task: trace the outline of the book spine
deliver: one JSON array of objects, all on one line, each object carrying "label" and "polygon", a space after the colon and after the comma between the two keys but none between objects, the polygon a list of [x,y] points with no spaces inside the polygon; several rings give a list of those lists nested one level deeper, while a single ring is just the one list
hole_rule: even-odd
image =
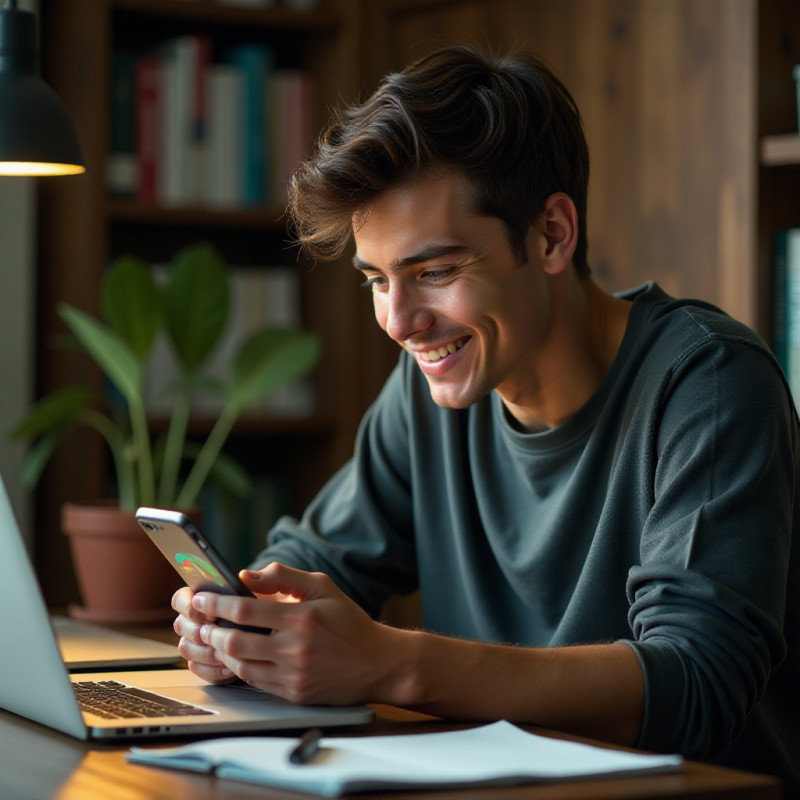
[{"label": "book spine", "polygon": [[136,128],[135,108],[136,100],[136,59],[132,52],[121,51],[113,53],[110,92],[110,143],[107,167],[107,187],[110,194],[119,197],[135,197],[137,187]]},{"label": "book spine", "polygon": [[303,125],[303,94],[302,90],[303,74],[295,70],[282,70],[275,74],[273,94],[275,113],[274,137],[275,149],[275,165],[273,175],[273,192],[276,202],[282,203],[286,201],[288,184],[292,174],[299,164],[305,149]]},{"label": "book spine", "polygon": [[182,206],[198,203],[201,195],[200,180],[202,173],[200,162],[203,142],[206,106],[204,72],[210,57],[210,40],[203,36],[187,35],[178,37],[164,44],[160,53],[162,82],[161,107],[163,118],[161,145],[163,156],[159,178],[159,202],[167,206]]},{"label": "book spine", "polygon": [[136,147],[138,166],[137,197],[140,202],[151,204],[156,203],[157,191],[157,182],[161,120],[160,113],[160,75],[158,58],[153,57],[143,57],[136,62]]},{"label": "book spine", "polygon": [[212,56],[212,46],[211,37],[204,35],[198,35],[193,38],[191,54],[193,60],[190,65],[188,78],[191,92],[189,115],[190,119],[187,174],[188,184],[187,188],[188,200],[193,203],[202,204],[205,193],[204,179],[205,175],[205,161],[208,155],[209,88],[208,77]]},{"label": "book spine", "polygon": [[796,405],[800,408],[800,228],[795,228],[787,231],[786,253],[787,289],[787,324],[786,336],[787,342],[787,378]]},{"label": "book spine", "polygon": [[778,231],[773,238],[773,312],[772,339],[773,351],[784,373],[788,375],[787,337],[788,302],[787,297],[787,231]]},{"label": "book spine", "polygon": [[233,49],[232,61],[242,69],[244,77],[244,111],[242,153],[240,164],[243,191],[242,200],[245,206],[261,206],[267,202],[267,185],[269,170],[267,159],[270,145],[268,141],[269,129],[267,104],[268,98],[268,77],[272,68],[273,54],[269,48],[258,45],[243,45]]},{"label": "book spine", "polygon": [[206,156],[204,162],[204,185],[203,198],[205,203],[213,207],[234,208],[242,205],[242,171],[238,167],[243,136],[244,106],[244,80],[242,72],[237,66],[228,64],[211,64],[207,75],[208,91],[208,121],[206,133]]}]

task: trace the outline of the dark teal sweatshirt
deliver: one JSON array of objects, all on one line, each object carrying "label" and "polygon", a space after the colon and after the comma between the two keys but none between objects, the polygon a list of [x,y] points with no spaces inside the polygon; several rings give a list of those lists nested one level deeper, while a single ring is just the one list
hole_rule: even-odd
[{"label": "dark teal sweatshirt", "polygon": [[500,398],[494,393],[464,411],[440,409],[431,400],[425,377],[405,354],[361,424],[353,458],[322,490],[300,520],[279,519],[255,565],[275,560],[300,568],[325,571],[358,603],[375,615],[388,595],[421,589],[425,627],[446,635],[531,646],[620,641],[634,648],[644,671],[647,698],[639,746],[776,774],[784,779],[788,795],[800,791],[800,628],[796,492],[800,451],[797,416],[783,376],[770,352],[754,333],[707,304],[669,299],[654,283],[620,295],[633,303],[626,333],[609,373],[588,403],[565,424],[542,433],[524,434],[512,428]]}]

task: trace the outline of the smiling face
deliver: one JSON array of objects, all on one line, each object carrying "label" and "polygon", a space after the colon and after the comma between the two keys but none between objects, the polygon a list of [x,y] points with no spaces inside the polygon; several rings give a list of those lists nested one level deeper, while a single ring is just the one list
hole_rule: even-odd
[{"label": "smiling face", "polygon": [[446,172],[428,175],[383,193],[363,217],[354,219],[355,263],[372,289],[376,318],[383,330],[411,354],[427,379],[434,402],[446,408],[465,408],[496,389],[507,404],[524,405],[526,397],[538,390],[537,364],[546,341],[549,322],[547,278],[542,259],[547,245],[539,222],[531,225],[522,257],[511,249],[502,220],[476,212],[471,186],[460,173]]}]

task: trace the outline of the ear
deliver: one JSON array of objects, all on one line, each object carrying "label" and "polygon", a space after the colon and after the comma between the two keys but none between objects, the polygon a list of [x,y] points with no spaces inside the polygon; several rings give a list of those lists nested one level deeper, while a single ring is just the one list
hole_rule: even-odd
[{"label": "ear", "polygon": [[555,275],[562,271],[571,263],[577,243],[578,233],[578,217],[576,208],[571,198],[564,193],[558,192],[547,198],[540,219],[540,229],[544,238],[543,269],[548,274]]}]

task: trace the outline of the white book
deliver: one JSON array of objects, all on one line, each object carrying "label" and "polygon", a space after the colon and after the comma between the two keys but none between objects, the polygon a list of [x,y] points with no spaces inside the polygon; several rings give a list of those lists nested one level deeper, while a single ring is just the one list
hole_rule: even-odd
[{"label": "white book", "polygon": [[244,75],[237,66],[226,64],[212,64],[208,71],[208,118],[206,134],[206,154],[203,185],[203,202],[210,206],[221,208],[234,208],[242,205],[243,192],[241,179],[240,158],[244,116]]},{"label": "white book", "polygon": [[160,70],[161,79],[160,110],[163,122],[161,133],[157,200],[164,206],[184,206],[199,203],[201,190],[203,146],[202,135],[199,129],[203,122],[197,118],[199,98],[197,94],[201,81],[204,42],[199,36],[187,35],[170,40],[162,47]]},{"label": "white book", "polygon": [[[272,328],[298,329],[302,327],[302,289],[298,268],[289,266],[273,266],[264,270],[265,278],[265,326]],[[311,416],[316,408],[313,384],[310,378],[305,377],[276,390],[265,399],[264,406],[267,413],[271,416],[301,418]]]}]

